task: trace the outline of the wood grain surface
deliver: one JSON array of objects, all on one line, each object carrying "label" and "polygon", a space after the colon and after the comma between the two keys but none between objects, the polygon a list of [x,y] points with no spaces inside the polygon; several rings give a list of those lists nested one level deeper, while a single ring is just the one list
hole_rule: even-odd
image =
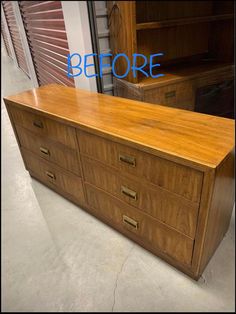
[{"label": "wood grain surface", "polygon": [[21,126],[38,135],[46,136],[49,138],[72,148],[77,148],[76,141],[76,137],[74,128],[69,127],[50,119],[36,115],[32,113],[20,110],[17,108],[11,108],[11,113],[15,124]]},{"label": "wood grain surface", "polygon": [[12,96],[4,97],[6,104],[14,104],[24,109],[36,112],[45,116],[51,116],[57,120],[78,128],[92,131],[98,134],[111,139],[127,143],[138,148],[159,156],[205,170],[208,168],[216,168],[225,157],[234,147],[234,120],[223,118],[177,109],[154,105],[86,91],[53,84],[31,90]]},{"label": "wood grain surface", "polygon": [[[194,239],[196,227],[199,205],[186,200],[176,195],[145,182],[145,184],[138,176],[136,179],[127,177],[125,174],[118,171],[113,171],[109,168],[94,160],[84,157],[82,157],[84,176],[85,181],[106,191],[120,199],[126,203],[135,207],[147,213],[153,217],[189,236]],[[136,199],[126,193],[122,193],[122,186],[135,193],[136,193]]]},{"label": "wood grain surface", "polygon": [[192,277],[198,279],[227,231],[231,216],[234,200],[234,179],[233,175],[234,165],[234,120],[227,119],[119,98],[56,85],[49,85],[4,98],[25,165],[31,176],[37,179],[55,191],[83,207],[89,212]]},{"label": "wood grain surface", "polygon": [[34,153],[42,158],[52,162],[61,167],[78,175],[80,175],[80,164],[77,151],[55,141],[50,140],[44,136],[40,136],[20,126],[16,125],[17,133],[19,137],[20,145],[25,148]]},{"label": "wood grain surface", "polygon": [[[139,238],[150,244],[155,248],[156,247],[168,255],[185,264],[190,264],[192,259],[193,241],[189,238],[171,229],[155,220],[151,217],[134,209],[134,208],[124,203],[102,191],[97,189],[92,186],[87,184],[86,187],[88,195],[89,204],[91,208],[99,213],[99,215],[104,216],[112,222],[114,222],[118,225],[134,234]],[[128,217],[137,222],[137,229],[133,228],[133,226],[123,222],[123,215]]]},{"label": "wood grain surface", "polygon": [[81,178],[62,169],[54,164],[43,159],[23,148],[22,147],[22,152],[27,165],[27,169],[35,174],[37,178],[48,185],[57,187],[66,193],[71,195],[75,198],[79,200],[79,202],[83,204],[85,203],[83,187]]},{"label": "wood grain surface", "polygon": [[78,136],[81,154],[91,157],[99,161],[108,166],[114,167],[116,169],[122,174],[130,174],[135,176],[140,180],[152,183],[182,196],[185,198],[197,203],[199,202],[202,183],[202,172],[166,160],[140,151],[102,138],[98,136],[87,133],[88,132],[78,131],[79,136]]}]

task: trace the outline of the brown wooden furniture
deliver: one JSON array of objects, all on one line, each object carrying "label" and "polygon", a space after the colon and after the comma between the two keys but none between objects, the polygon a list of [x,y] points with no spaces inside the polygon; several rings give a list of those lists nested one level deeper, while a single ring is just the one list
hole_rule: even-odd
[{"label": "brown wooden furniture", "polygon": [[129,100],[56,85],[49,85],[4,98],[25,165],[30,175],[64,196],[152,252],[197,280],[221,241],[228,228],[234,201],[234,180],[233,176],[234,160],[234,120]]},{"label": "brown wooden furniture", "polygon": [[[155,78],[147,77],[141,73],[135,78],[131,70],[127,77],[123,79],[114,78],[114,91],[117,96],[168,106],[190,110],[196,110],[196,94],[200,88],[217,84],[233,79],[234,31],[234,11],[234,1],[223,1],[107,1],[109,18],[110,38],[112,54],[125,53],[131,61],[134,53],[141,53],[149,58],[150,54],[163,53],[155,62],[161,65],[154,70],[154,74],[164,74],[164,77]],[[233,118],[233,114],[228,112],[233,112],[233,102],[230,103],[230,110],[224,108],[225,104],[222,102],[217,112],[210,110],[206,102],[204,112]],[[116,71],[118,75],[123,75],[127,68],[127,61],[120,57],[116,63]],[[138,64],[143,64],[143,60],[140,56]],[[145,68],[149,72],[149,63]],[[229,90],[230,95],[233,95],[233,91]]]}]

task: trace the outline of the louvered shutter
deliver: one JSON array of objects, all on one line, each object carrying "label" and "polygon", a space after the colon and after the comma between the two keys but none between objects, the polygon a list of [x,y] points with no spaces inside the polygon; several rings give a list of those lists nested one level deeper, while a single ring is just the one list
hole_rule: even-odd
[{"label": "louvered shutter", "polygon": [[2,20],[1,22],[1,30],[3,39],[6,49],[6,51],[9,57],[10,56],[12,59],[12,56],[10,48],[8,39],[4,23],[3,22]]},{"label": "louvered shutter", "polygon": [[69,86],[74,86],[74,78],[67,78],[67,56],[69,53],[67,38],[62,10],[61,1],[19,1],[21,13],[25,28],[37,76],[40,85],[44,85],[50,83],[57,83]]},{"label": "louvered shutter", "polygon": [[22,44],[19,31],[14,12],[13,8],[12,1],[2,1],[3,8],[8,26],[16,56],[19,67],[29,76],[29,72],[28,70],[27,63]]}]

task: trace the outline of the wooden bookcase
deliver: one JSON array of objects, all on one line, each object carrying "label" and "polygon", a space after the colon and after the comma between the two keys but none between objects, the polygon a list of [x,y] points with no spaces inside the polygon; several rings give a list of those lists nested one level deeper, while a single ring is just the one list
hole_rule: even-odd
[{"label": "wooden bookcase", "polygon": [[[162,77],[156,78],[147,77],[139,74],[135,79],[131,71],[125,79],[114,79],[115,95],[170,106],[191,110],[195,110],[196,96],[198,90],[205,86],[210,86],[214,89],[217,83],[220,87],[223,81],[233,81],[234,29],[234,1],[107,1],[112,54],[125,53],[131,61],[133,53],[140,53],[147,56],[156,53],[164,53],[156,62],[162,65],[154,70],[158,73],[166,74]],[[116,71],[118,75],[124,74],[127,68],[127,61],[123,58],[119,58],[116,63]],[[140,58],[138,64],[142,64],[144,59]],[[219,115],[231,114],[222,111]]]}]

